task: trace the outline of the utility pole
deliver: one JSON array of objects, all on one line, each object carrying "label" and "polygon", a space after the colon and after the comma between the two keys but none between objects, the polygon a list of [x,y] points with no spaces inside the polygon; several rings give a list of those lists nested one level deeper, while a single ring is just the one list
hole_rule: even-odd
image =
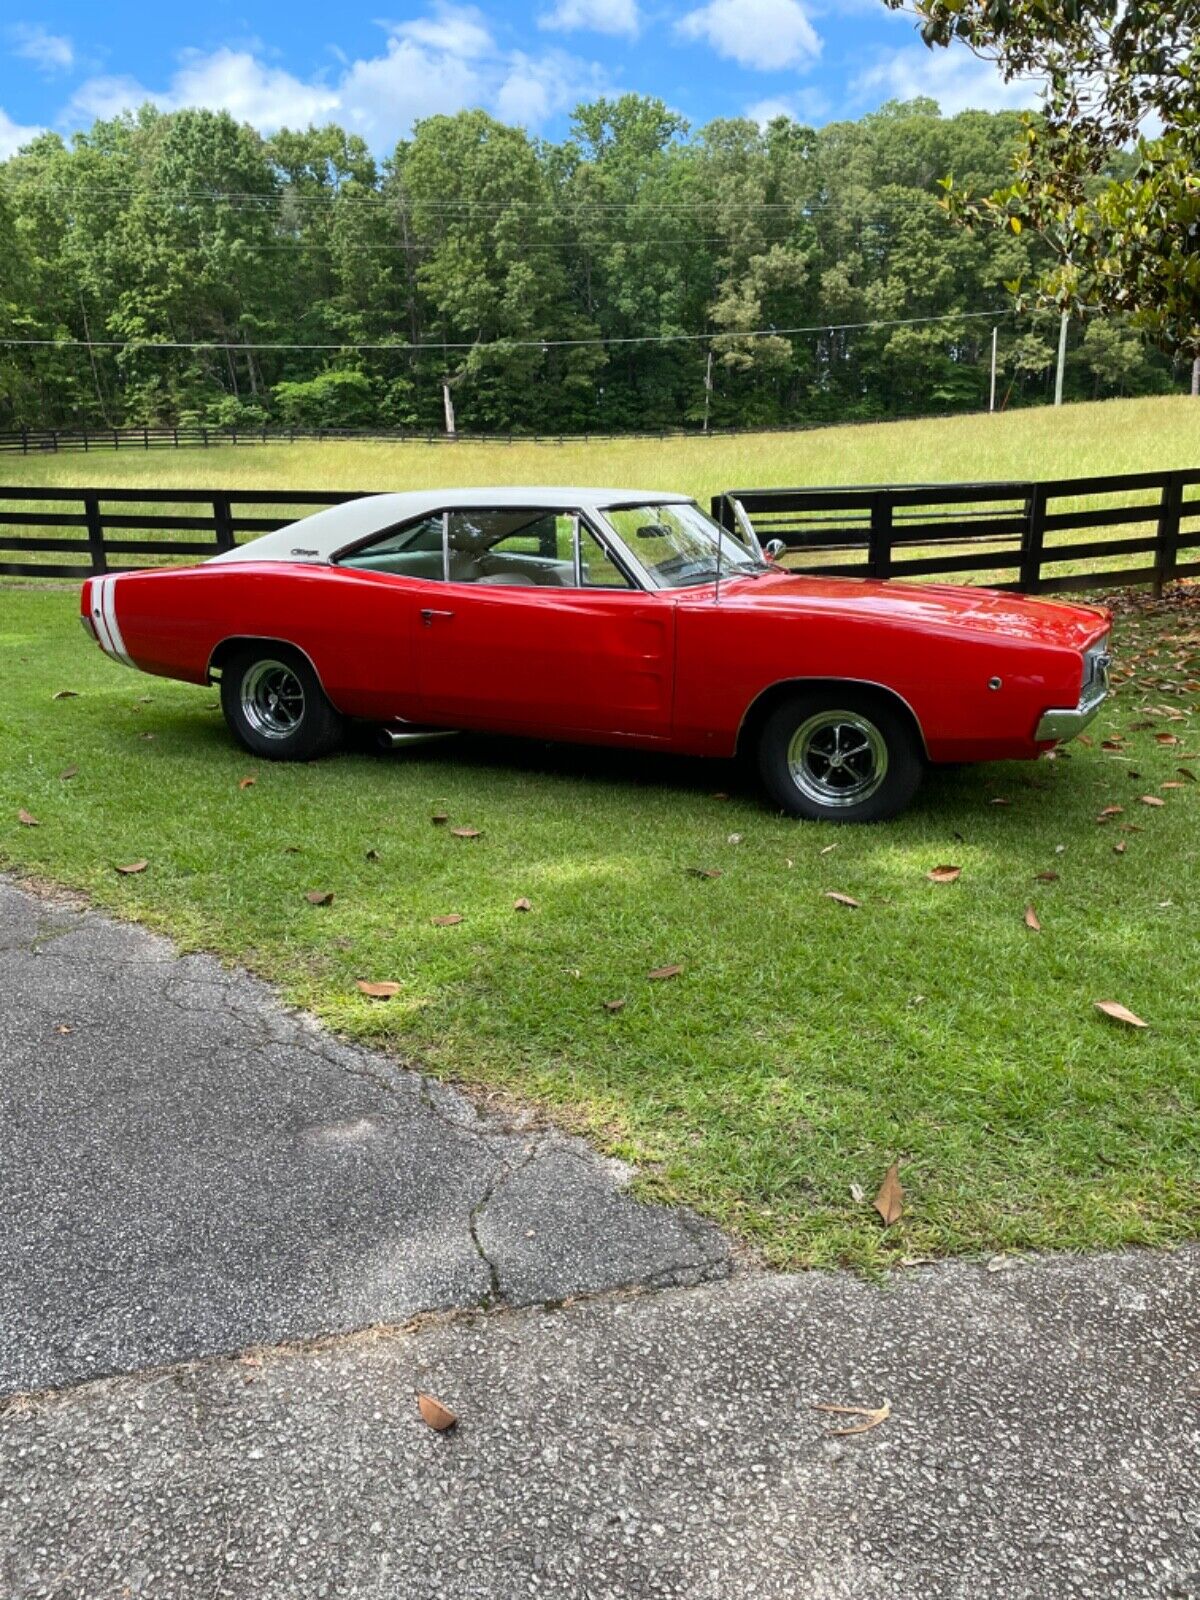
[{"label": "utility pole", "polygon": [[713,383],[713,353],[710,347],[707,357],[705,380],[705,394],[703,432],[707,434],[709,430],[709,420],[710,406]]},{"label": "utility pole", "polygon": [[1054,403],[1057,408],[1063,404],[1063,386],[1069,316],[1068,312],[1064,311],[1061,316]]},{"label": "utility pole", "polygon": [[994,413],[995,409],[997,360],[998,325],[994,325],[992,334],[989,412]]}]

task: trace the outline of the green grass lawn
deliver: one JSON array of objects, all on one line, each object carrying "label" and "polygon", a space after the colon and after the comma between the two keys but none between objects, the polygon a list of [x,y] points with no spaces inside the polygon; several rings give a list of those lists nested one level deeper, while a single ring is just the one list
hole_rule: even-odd
[{"label": "green grass lawn", "polygon": [[[451,1078],[535,1102],[641,1168],[643,1192],[685,1201],[739,1232],[776,1264],[883,1263],[944,1252],[1163,1243],[1195,1234],[1200,1217],[1200,964],[1195,933],[1200,790],[1178,771],[1200,772],[1200,737],[1188,731],[1200,701],[1200,599],[1146,607],[1119,622],[1116,650],[1134,674],[1070,759],[935,775],[910,814],[890,825],[844,830],[780,819],[731,767],[463,739],[387,756],[364,751],[301,767],[254,762],[230,742],[210,692],[130,674],[85,642],[70,591],[9,588],[0,593],[0,864],[81,888],[99,905],[250,965],[336,1028]],[[869,1200],[895,1157],[909,1198],[903,1220],[885,1232]],[[1151,1025],[1139,1033],[1107,1021],[1093,1007],[1104,998],[1123,1002]],[[356,979],[398,981],[400,995],[381,1004],[358,994]],[[962,866],[960,881],[937,886],[924,874],[942,862]],[[680,963],[681,975],[653,983],[648,972]],[[852,910],[825,897],[832,889],[862,901]],[[333,891],[331,905],[309,905],[307,890]],[[114,867],[146,859],[142,874],[120,877]],[[279,455],[299,483],[300,453]],[[475,840],[452,836],[459,823],[483,830]],[[269,454],[245,453],[239,477]],[[650,478],[677,481],[669,462]],[[1043,931],[1023,922],[1032,903]],[[111,477],[111,457],[88,470]]]}]

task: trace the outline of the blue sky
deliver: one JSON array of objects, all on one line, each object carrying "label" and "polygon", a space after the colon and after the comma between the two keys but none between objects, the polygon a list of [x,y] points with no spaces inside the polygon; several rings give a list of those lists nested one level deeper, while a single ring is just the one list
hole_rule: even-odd
[{"label": "blue sky", "polygon": [[596,94],[634,91],[657,95],[697,125],[715,116],[792,114],[814,124],[861,114],[887,99],[930,93],[948,113],[970,105],[991,109],[1029,104],[1027,87],[1003,84],[993,68],[960,49],[930,53],[917,39],[911,18],[887,10],[880,0],[482,0],[478,5],[442,0],[412,0],[386,13],[353,0],[331,7],[326,0],[212,0],[202,8],[132,0],[37,0],[22,14],[21,0],[10,0],[9,20],[0,23],[0,158],[42,127],[68,132],[150,98],[167,109],[193,104],[224,108],[263,130],[334,120],[361,133],[380,154],[409,132],[415,118],[475,105],[550,137],[563,135],[571,106]]}]

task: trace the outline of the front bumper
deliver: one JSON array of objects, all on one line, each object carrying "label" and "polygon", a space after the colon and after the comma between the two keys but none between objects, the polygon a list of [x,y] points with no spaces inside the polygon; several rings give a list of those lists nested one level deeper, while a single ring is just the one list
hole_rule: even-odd
[{"label": "front bumper", "polygon": [[1079,703],[1074,708],[1056,708],[1045,711],[1039,720],[1035,733],[1036,742],[1064,742],[1076,736],[1093,720],[1107,696],[1109,689],[1108,671],[1111,658],[1106,649],[1106,639],[1097,646],[1093,646],[1084,656],[1084,682]]}]

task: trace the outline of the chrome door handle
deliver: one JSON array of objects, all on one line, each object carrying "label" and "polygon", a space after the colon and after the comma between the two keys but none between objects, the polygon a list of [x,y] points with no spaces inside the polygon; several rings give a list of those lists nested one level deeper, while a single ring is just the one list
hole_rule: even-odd
[{"label": "chrome door handle", "polygon": [[451,619],[455,613],[450,610],[442,610],[427,608],[420,611],[421,623],[426,626],[431,626],[435,618]]}]

